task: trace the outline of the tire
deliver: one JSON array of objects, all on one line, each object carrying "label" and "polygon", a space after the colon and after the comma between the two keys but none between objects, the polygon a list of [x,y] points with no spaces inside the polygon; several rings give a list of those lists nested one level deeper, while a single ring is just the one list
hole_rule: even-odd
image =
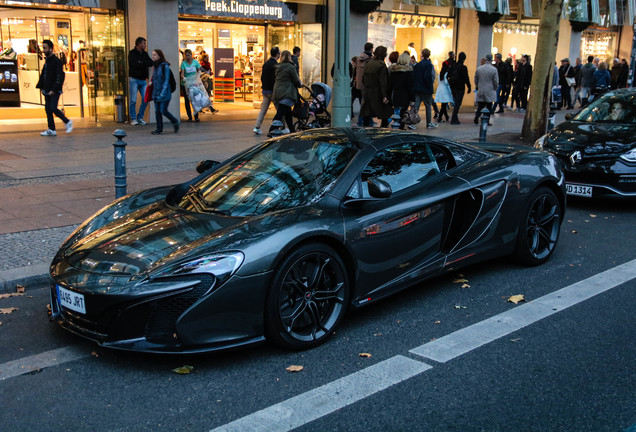
[{"label": "tire", "polygon": [[321,243],[312,243],[300,247],[289,254],[277,269],[269,290],[266,303],[265,318],[266,337],[272,342],[286,349],[299,350],[308,349],[321,345],[331,335],[341,322],[346,311],[350,288],[347,273],[341,259],[333,249]]},{"label": "tire", "polygon": [[539,265],[547,261],[552,254],[558,241],[562,217],[562,210],[560,202],[554,192],[546,187],[540,187],[532,193],[522,216],[517,239],[517,243],[514,255],[519,262],[526,265]]}]

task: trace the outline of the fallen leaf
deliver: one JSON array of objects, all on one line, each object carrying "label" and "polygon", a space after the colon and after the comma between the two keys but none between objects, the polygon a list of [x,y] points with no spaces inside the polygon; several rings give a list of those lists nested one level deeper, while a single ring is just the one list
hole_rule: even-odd
[{"label": "fallen leaf", "polygon": [[452,282],[455,283],[467,283],[468,281],[469,280],[462,278],[458,278],[460,279],[456,279]]},{"label": "fallen leaf", "polygon": [[18,284],[17,286],[16,284],[16,292],[19,293],[24,293],[26,288],[23,286]]},{"label": "fallen leaf", "polygon": [[468,307],[460,305],[455,305],[454,308],[457,309],[465,309]]},{"label": "fallen leaf", "polygon": [[375,333],[374,336],[381,336],[384,334],[382,333]]},{"label": "fallen leaf", "polygon": [[521,340],[523,338],[515,338],[517,339],[512,339],[509,341],[513,342],[517,342]]},{"label": "fallen leaf", "polygon": [[292,365],[288,367],[285,369],[289,372],[299,372],[303,370],[304,368],[303,366],[297,365]]},{"label": "fallen leaf", "polygon": [[463,288],[470,288],[470,285],[465,283],[460,287]]},{"label": "fallen leaf", "polygon": [[16,296],[20,296],[25,295],[22,293],[9,293],[5,294],[0,294],[0,299],[2,299]]},{"label": "fallen leaf", "polygon": [[578,233],[576,230],[572,230],[571,233],[575,233],[574,234]]},{"label": "fallen leaf", "polygon": [[593,214],[589,214],[589,216],[593,218],[597,217],[597,215]]},{"label": "fallen leaf", "polygon": [[178,374],[189,374],[194,368],[194,367],[189,365],[186,365],[179,367],[172,370],[172,372],[174,372]]},{"label": "fallen leaf", "polygon": [[0,314],[9,314],[20,309],[14,307],[10,307],[8,308],[0,308]]},{"label": "fallen leaf", "polygon": [[438,320],[437,322],[436,320],[434,324],[439,324],[442,322]]},{"label": "fallen leaf", "polygon": [[368,358],[372,356],[370,353],[359,353],[359,357],[361,357]]},{"label": "fallen leaf", "polygon": [[96,351],[93,351],[92,350],[91,355],[95,357],[99,357],[99,355]]},{"label": "fallen leaf", "polygon": [[518,294],[520,295],[514,295],[508,298],[507,302],[512,302],[515,304],[519,304],[517,303],[524,301],[525,303],[524,295]]}]

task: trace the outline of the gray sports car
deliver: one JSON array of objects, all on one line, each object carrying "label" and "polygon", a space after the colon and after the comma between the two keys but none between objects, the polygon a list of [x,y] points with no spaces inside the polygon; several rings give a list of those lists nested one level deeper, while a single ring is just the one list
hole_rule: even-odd
[{"label": "gray sports car", "polygon": [[51,317],[68,330],[111,348],[168,353],[208,351],[236,347],[269,340],[289,349],[306,349],[322,344],[340,324],[348,308],[358,308],[446,271],[498,256],[513,255],[524,264],[537,265],[549,259],[556,246],[565,207],[564,177],[554,156],[528,149],[511,153],[492,152],[430,136],[383,129],[328,129],[311,130],[270,140],[245,151],[220,164],[205,162],[199,176],[184,184],[151,189],[118,199],[85,222],[65,241],[51,264]]}]

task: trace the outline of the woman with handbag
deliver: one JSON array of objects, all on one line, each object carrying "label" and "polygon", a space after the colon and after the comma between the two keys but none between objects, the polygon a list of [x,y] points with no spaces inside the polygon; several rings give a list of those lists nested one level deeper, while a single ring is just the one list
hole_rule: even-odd
[{"label": "woman with handbag", "polygon": [[280,129],[284,125],[283,122],[287,124],[287,128],[283,129],[281,133],[296,132],[293,123],[292,110],[298,99],[299,94],[297,89],[302,86],[301,82],[292,59],[292,55],[290,51],[286,50],[281,53],[280,62],[275,68],[275,78],[272,96],[277,106],[277,111],[269,130],[268,137],[272,137],[276,129]]},{"label": "woman with handbag", "polygon": [[413,69],[410,63],[410,56],[408,50],[398,56],[397,62],[389,65],[389,86],[391,90],[391,102],[395,110],[395,113],[399,115],[400,119],[400,129],[405,129],[405,125],[408,123],[410,128],[415,129],[415,128],[407,114],[410,105],[414,100],[414,94]]},{"label": "woman with handbag", "polygon": [[441,104],[438,120],[440,123],[449,121],[449,116],[447,110],[448,104],[454,102],[451,89],[448,80],[448,72],[451,66],[455,63],[453,58],[452,64],[448,59],[444,64],[440,73],[440,79],[435,96],[435,102]]},{"label": "woman with handbag", "polygon": [[154,49],[151,56],[154,65],[153,74],[151,82],[152,89],[152,98],[155,102],[156,124],[156,129],[150,133],[154,135],[163,134],[163,116],[167,117],[173,125],[175,134],[179,131],[179,122],[168,110],[168,106],[170,102],[172,92],[170,84],[170,65],[166,60],[161,49]]}]

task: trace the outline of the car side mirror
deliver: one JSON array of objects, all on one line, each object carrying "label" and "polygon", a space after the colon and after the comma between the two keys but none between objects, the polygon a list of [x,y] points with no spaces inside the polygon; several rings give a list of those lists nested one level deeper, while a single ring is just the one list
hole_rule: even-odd
[{"label": "car side mirror", "polygon": [[377,178],[369,178],[367,181],[368,186],[368,190],[371,197],[376,198],[388,198],[391,196],[392,192],[391,186],[385,181],[381,179]]},{"label": "car side mirror", "polygon": [[570,120],[575,116],[571,113],[567,113],[565,116],[565,120],[569,121]]},{"label": "car side mirror", "polygon": [[204,160],[197,163],[196,170],[199,174],[201,174],[208,170],[217,165],[219,165],[219,161],[209,160]]}]

